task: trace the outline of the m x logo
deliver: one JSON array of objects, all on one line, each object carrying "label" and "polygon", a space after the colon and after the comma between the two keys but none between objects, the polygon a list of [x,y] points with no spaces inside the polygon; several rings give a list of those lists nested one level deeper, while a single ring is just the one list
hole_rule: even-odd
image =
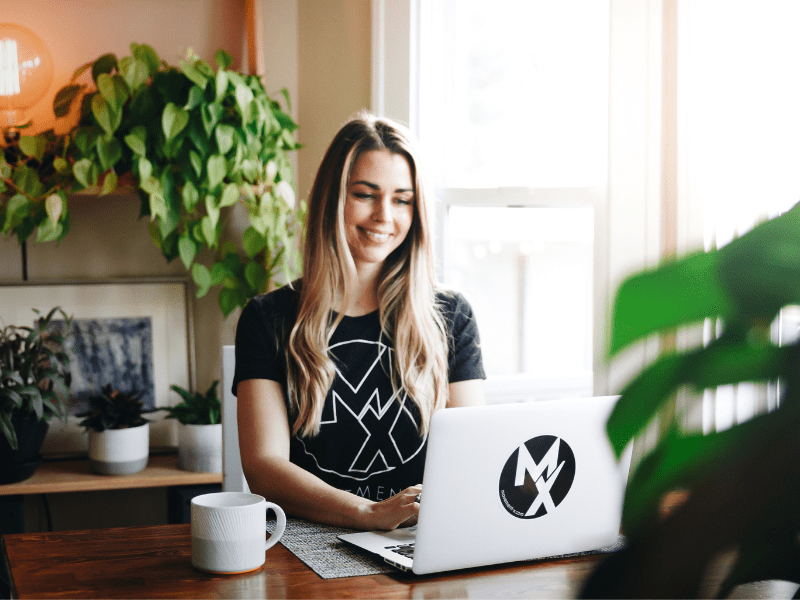
[{"label": "m x logo", "polygon": [[560,439],[556,438],[538,465],[529,452],[525,444],[519,445],[515,481],[514,485],[518,487],[525,485],[525,474],[529,474],[536,487],[538,494],[526,513],[526,517],[535,515],[543,504],[548,513],[555,510],[555,505],[551,496],[550,491],[566,461],[558,462]]}]

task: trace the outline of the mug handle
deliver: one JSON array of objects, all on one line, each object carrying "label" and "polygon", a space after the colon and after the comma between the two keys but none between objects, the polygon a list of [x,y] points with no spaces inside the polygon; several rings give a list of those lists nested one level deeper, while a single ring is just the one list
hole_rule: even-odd
[{"label": "mug handle", "polygon": [[265,540],[265,552],[280,540],[284,532],[286,524],[286,517],[284,511],[277,505],[267,501],[266,506],[267,509],[271,509],[276,513],[277,519],[276,527],[270,538]]}]

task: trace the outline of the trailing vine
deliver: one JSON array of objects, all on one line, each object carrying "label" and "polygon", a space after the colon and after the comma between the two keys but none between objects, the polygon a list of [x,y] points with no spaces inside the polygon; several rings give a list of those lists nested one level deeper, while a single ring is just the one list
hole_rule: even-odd
[{"label": "trailing vine", "polygon": [[[276,275],[292,278],[297,260],[296,237],[305,206],[296,205],[293,172],[287,153],[300,148],[294,137],[297,126],[278,101],[269,97],[259,77],[230,71],[231,55],[221,50],[215,55],[216,69],[189,51],[179,67],[169,66],[149,45],[133,43],[130,56],[105,55],[77,69],[70,82],[56,94],[53,105],[57,118],[79,111],[78,124],[60,136],[52,130],[35,135],[12,136],[7,132],[0,164],[0,226],[5,237],[16,236],[21,243],[33,236],[36,242],[59,241],[68,233],[71,219],[68,205],[69,195],[86,190],[105,196],[124,184],[138,188],[142,216],[150,217],[149,234],[168,261],[179,258],[197,285],[197,298],[219,285],[219,304],[225,316],[253,296],[267,290]],[[225,223],[237,203],[245,209],[250,222],[240,241],[221,241]],[[211,248],[215,257],[210,267],[196,260],[202,248]],[[80,83],[82,74],[90,69],[94,86]],[[288,92],[281,90],[288,109]]]}]

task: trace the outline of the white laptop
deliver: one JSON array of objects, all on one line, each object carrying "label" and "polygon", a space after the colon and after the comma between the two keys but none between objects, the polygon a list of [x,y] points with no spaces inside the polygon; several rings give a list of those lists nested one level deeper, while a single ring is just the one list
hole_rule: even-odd
[{"label": "white laptop", "polygon": [[340,535],[342,540],[376,554],[396,567],[422,574],[590,551],[612,546],[618,541],[622,504],[630,459],[630,447],[618,462],[606,437],[605,423],[617,397],[547,401],[440,410],[433,415],[430,429],[418,523],[415,527],[376,532],[364,532]]}]

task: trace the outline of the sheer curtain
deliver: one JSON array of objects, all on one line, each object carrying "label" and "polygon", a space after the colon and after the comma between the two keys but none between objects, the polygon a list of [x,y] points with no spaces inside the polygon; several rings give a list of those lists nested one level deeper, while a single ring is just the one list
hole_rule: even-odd
[{"label": "sheer curtain", "polygon": [[[705,249],[720,248],[762,221],[781,213],[800,200],[800,36],[796,35],[800,19],[800,3],[793,0],[684,0],[678,2],[678,159],[682,197],[688,213],[700,217],[701,227],[695,222],[683,222],[689,245],[701,243],[690,238],[701,236]],[[703,431],[721,430],[777,406],[777,386],[742,384],[706,392],[701,402]],[[788,308],[772,328],[777,342],[796,338],[800,319],[797,308]],[[721,324],[706,322],[702,338],[708,343]]]}]

